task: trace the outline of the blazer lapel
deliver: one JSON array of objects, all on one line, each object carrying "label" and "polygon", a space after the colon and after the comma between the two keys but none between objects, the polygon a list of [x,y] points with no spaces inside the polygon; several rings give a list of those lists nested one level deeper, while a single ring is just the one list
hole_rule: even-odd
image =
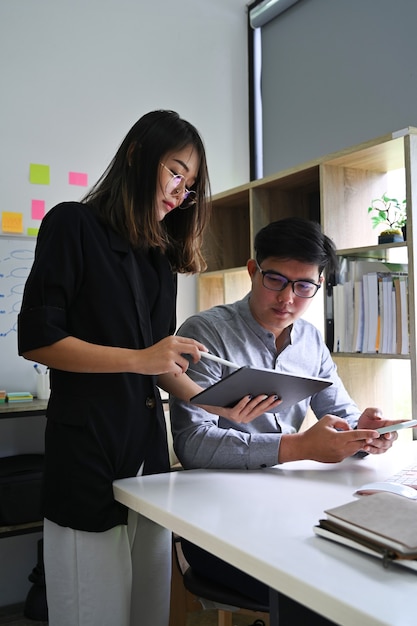
[{"label": "blazer lapel", "polygon": [[121,255],[121,266],[126,276],[127,281],[132,291],[138,318],[138,325],[142,335],[145,347],[153,344],[152,332],[148,304],[145,294],[144,286],[139,272],[134,254],[128,243],[114,231],[109,230],[109,239],[110,247]]},{"label": "blazer lapel", "polygon": [[158,341],[168,334],[174,334],[176,327],[176,312],[175,307],[177,288],[177,276],[172,271],[167,257],[162,254],[159,250],[155,249],[151,251],[152,263],[159,277],[161,287],[159,291],[157,306],[154,307],[154,313],[155,323],[154,327],[158,328],[164,335],[157,337],[154,334],[154,341]]}]

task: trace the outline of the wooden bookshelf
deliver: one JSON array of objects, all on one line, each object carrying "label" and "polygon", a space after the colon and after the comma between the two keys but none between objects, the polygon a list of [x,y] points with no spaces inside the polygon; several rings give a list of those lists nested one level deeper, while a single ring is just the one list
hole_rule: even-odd
[{"label": "wooden bookshelf", "polygon": [[[199,276],[198,305],[200,310],[225,302],[231,302],[245,295],[250,287],[246,271],[246,262],[253,254],[253,240],[257,231],[271,221],[290,216],[300,216],[320,221],[324,232],[333,239],[341,256],[386,259],[399,248],[406,257],[408,266],[410,354],[405,356],[370,354],[334,354],[340,372],[348,390],[361,407],[379,405],[390,419],[417,417],[416,316],[416,256],[414,249],[417,202],[417,129],[410,127],[323,157],[216,195],[213,199],[213,217],[209,236],[206,240],[205,249],[209,270]],[[373,229],[367,210],[372,200],[387,192],[394,173],[397,181],[398,195],[407,199],[407,243],[377,245],[378,231]],[[324,328],[324,292],[323,301],[318,313],[317,326]]]}]

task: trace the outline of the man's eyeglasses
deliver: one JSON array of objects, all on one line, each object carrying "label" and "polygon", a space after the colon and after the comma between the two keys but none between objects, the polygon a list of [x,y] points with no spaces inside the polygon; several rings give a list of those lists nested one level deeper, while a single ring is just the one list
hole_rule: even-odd
[{"label": "man's eyeglasses", "polygon": [[165,195],[171,195],[177,198],[183,198],[178,208],[183,209],[188,208],[196,203],[196,192],[189,190],[185,187],[185,178],[180,174],[176,174],[169,169],[162,161],[160,164],[171,176],[171,178],[168,182],[165,189]]},{"label": "man's eyeglasses", "polygon": [[293,281],[277,272],[270,270],[262,270],[257,261],[257,267],[262,276],[262,282],[264,287],[273,291],[283,291],[291,283],[292,290],[295,295],[302,298],[312,298],[317,292],[321,285],[309,280],[297,280]]}]

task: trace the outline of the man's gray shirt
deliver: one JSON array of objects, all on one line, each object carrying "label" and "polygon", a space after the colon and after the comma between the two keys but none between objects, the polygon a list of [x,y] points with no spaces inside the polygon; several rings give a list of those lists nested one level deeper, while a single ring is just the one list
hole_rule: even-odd
[{"label": "man's gray shirt", "polygon": [[[318,419],[329,413],[346,419],[352,427],[356,426],[361,412],[350,397],[337,373],[336,366],[318,328],[303,319],[297,320],[292,327],[288,344],[278,355],[273,333],[260,326],[252,316],[249,306],[249,295],[242,300],[229,305],[218,306],[190,317],[178,330],[179,335],[196,339],[205,345],[212,354],[241,365],[273,369],[280,372],[325,378],[334,383],[322,391],[282,411],[277,407],[276,413],[265,413],[248,424],[238,424],[212,414],[190,403],[171,398],[170,408],[174,447],[179,460],[185,468],[219,468],[254,469],[277,465],[281,434],[298,433],[309,405]],[[186,373],[203,388],[207,388],[232,372],[228,367],[203,358],[197,364],[191,363]],[[247,394],[248,390],[242,389],[242,397]]]}]

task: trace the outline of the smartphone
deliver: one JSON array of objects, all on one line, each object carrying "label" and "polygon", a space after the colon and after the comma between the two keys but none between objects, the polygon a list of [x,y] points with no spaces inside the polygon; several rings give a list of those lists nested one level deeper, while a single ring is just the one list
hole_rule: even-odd
[{"label": "smartphone", "polygon": [[395,424],[393,424],[388,426],[375,429],[378,433],[383,434],[411,427],[413,427],[417,426],[417,420],[408,420],[406,421]]}]

